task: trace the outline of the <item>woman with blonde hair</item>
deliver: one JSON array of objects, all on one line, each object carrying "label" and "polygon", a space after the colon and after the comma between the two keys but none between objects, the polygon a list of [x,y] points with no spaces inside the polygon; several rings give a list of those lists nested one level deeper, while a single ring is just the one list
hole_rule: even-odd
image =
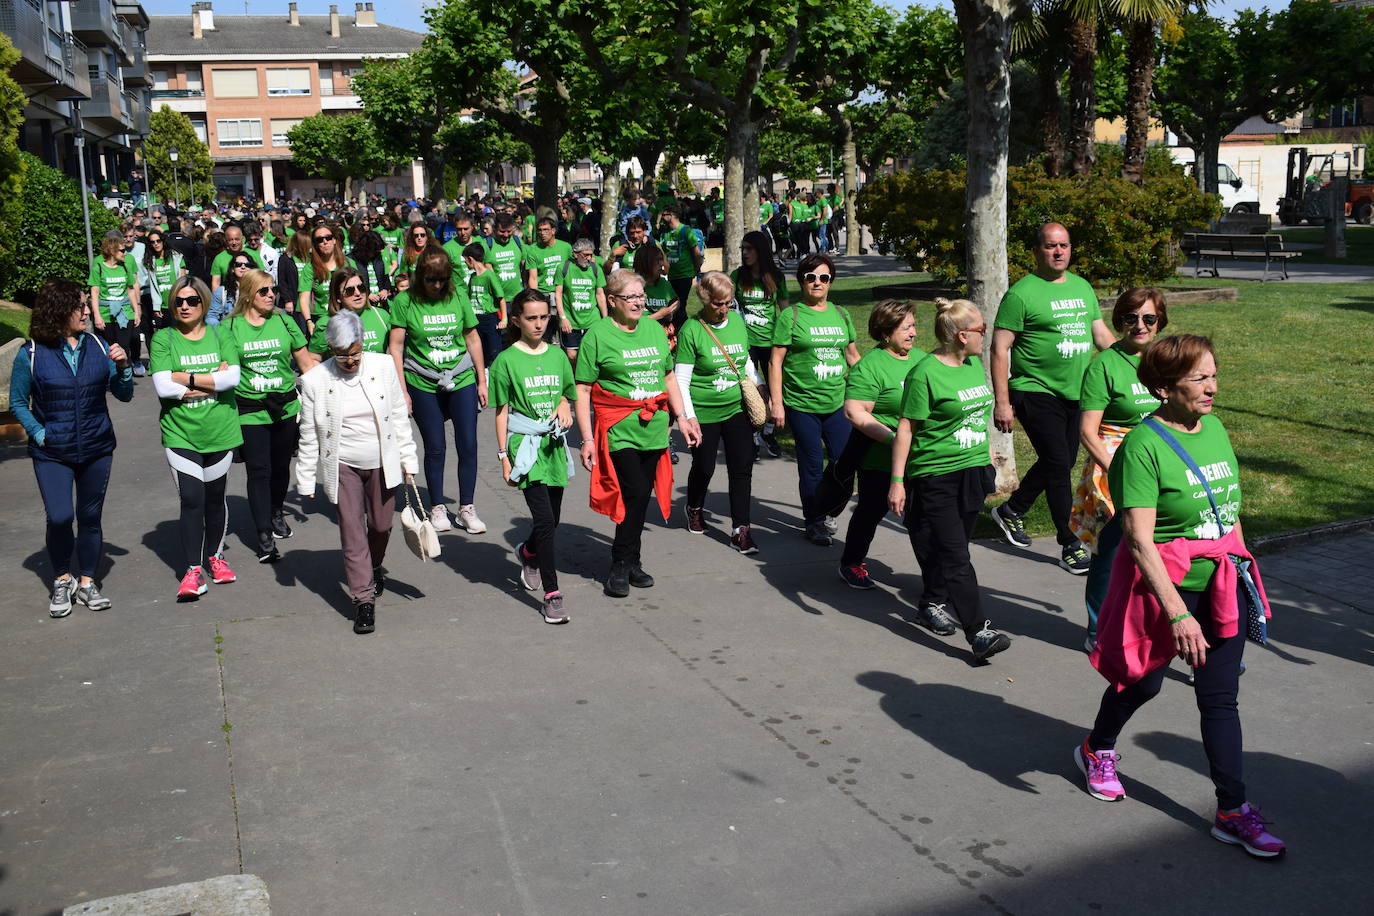
[{"label": "woman with blonde hair", "polygon": [[296,322],[305,334],[306,324],[300,312],[298,303],[300,278],[312,271],[312,247],[309,231],[297,231],[290,236],[283,256],[278,259],[277,270],[277,279],[281,296],[280,305]]},{"label": "woman with blonde hair", "polygon": [[232,341],[240,357],[240,378],[235,394],[243,441],[241,453],[246,468],[248,502],[257,535],[256,554],[260,563],[274,562],[281,558],[273,540],[290,538],[293,533],[285,518],[284,503],[290,480],[289,467],[297,443],[299,402],[295,385],[295,369],[306,370],[314,365],[299,327],[277,308],[277,288],[268,272],[253,269],[240,279],[237,298],[231,315],[219,330]]},{"label": "woman with blonde hair", "polygon": [[125,253],[123,236],[117,231],[111,230],[100,243],[100,256],[91,264],[88,280],[90,295],[89,306],[96,332],[110,345],[119,345],[126,353],[133,352],[135,339],[141,322],[139,270],[134,255]]},{"label": "woman with blonde hair", "polygon": [[[916,364],[906,378],[900,420],[892,447],[889,508],[903,517],[923,578],[934,578],[944,590],[945,603],[963,630],[975,660],[982,661],[1008,648],[1011,640],[984,620],[976,575],[968,548],[975,521],[995,483],[987,432],[994,400],[980,357],[988,325],[977,306],[972,301],[938,299],[934,330],[940,345],[930,357]],[[945,623],[944,615],[932,617],[934,623]]]}]

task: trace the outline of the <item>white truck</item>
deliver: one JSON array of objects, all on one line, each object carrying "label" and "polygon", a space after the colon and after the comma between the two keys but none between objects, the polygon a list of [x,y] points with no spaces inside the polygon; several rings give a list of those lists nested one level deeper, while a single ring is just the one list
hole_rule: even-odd
[{"label": "white truck", "polygon": [[[1227,162],[1219,161],[1217,165],[1217,181],[1223,212],[1248,213],[1259,214],[1260,207],[1257,189],[1248,187]],[[1185,147],[1172,147],[1170,151],[1175,161],[1186,166],[1189,176],[1194,174],[1194,155],[1192,150]]]}]

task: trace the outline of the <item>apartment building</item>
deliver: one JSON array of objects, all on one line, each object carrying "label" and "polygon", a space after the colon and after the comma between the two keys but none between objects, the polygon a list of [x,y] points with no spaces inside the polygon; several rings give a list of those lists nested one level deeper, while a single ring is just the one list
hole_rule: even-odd
[{"label": "apartment building", "polygon": [[145,35],[150,20],[139,3],[114,0],[0,0],[0,30],[7,34],[22,57],[11,73],[29,98],[20,137],[21,148],[76,178],[78,148],[85,155],[88,182],[93,185],[105,179],[126,181],[134,165],[134,149],[148,128],[148,78]]},{"label": "apartment building", "polygon": [[[334,5],[328,15],[299,15],[296,2],[286,3],[281,15],[217,15],[210,2],[191,3],[189,15],[150,16],[148,64],[155,110],[164,104],[187,115],[215,161],[213,180],[223,196],[252,195],[262,200],[309,199],[334,193],[331,181],[305,173],[292,163],[286,133],[303,119],[316,114],[361,111],[360,100],[351,91],[351,77],[362,70],[364,58],[405,57],[420,46],[422,34],[378,23],[373,3],[357,3],[352,16],[341,16]],[[415,162],[396,175],[378,178],[364,189],[370,194],[408,198],[423,192],[423,174]]]}]

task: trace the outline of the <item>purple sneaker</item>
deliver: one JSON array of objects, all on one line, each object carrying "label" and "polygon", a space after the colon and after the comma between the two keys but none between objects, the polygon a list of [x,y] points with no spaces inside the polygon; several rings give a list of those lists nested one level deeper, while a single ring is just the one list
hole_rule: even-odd
[{"label": "purple sneaker", "polygon": [[1218,810],[1211,832],[1213,837],[1224,843],[1243,846],[1250,855],[1265,858],[1271,858],[1284,855],[1286,845],[1264,828],[1272,823],[1260,817],[1260,809],[1245,803],[1237,813],[1228,815]]},{"label": "purple sneaker", "polygon": [[1117,776],[1116,767],[1119,756],[1114,750],[1102,750],[1094,752],[1089,748],[1086,737],[1081,745],[1075,748],[1074,756],[1075,762],[1085,778],[1088,793],[1097,799],[1113,802],[1123,800],[1127,796]]}]

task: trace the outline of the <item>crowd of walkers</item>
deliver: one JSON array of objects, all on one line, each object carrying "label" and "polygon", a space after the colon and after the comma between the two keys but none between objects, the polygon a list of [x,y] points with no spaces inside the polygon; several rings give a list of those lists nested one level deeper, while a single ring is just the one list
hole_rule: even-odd
[{"label": "crowd of walkers", "polygon": [[[1124,798],[1114,743],[1134,712],[1159,692],[1171,657],[1191,667],[1218,807],[1212,835],[1262,857],[1284,852],[1244,793],[1237,694],[1246,637],[1262,639],[1268,600],[1241,531],[1237,457],[1213,411],[1218,365],[1210,340],[1189,334],[1157,337],[1168,324],[1166,301],[1157,289],[1128,289],[1117,298],[1107,327],[1094,289],[1070,270],[1070,233],[1056,222],[1040,226],[1033,244],[1036,268],[1007,291],[991,328],[973,301],[938,300],[927,352],[911,301],[884,300],[869,313],[866,355],[849,312],[829,299],[837,271],[824,230],[815,251],[781,250],[764,231],[745,235],[736,272],[702,271],[704,242],[673,199],[650,208],[632,191],[622,207],[621,233],[604,254],[566,218],[504,206],[461,208],[440,225],[417,210],[236,214],[223,229],[204,215],[131,226],[104,239],[86,285],[51,280],[36,295],[31,338],[16,357],[10,399],[25,430],[47,519],[52,617],[112,607],[95,580],[101,553],[101,512],[116,440],[106,398],[132,399],[135,375],[151,375],[165,456],[179,497],[180,600],[191,601],[237,579],[226,558],[227,492],[233,462],[244,463],[256,560],[280,563],[293,459],[297,493],[337,503],[344,572],[358,634],[373,633],[398,493],[421,528],[486,533],[476,505],[480,410],[494,409],[492,437],[504,482],[520,490],[531,518],[512,567],[552,625],[571,619],[559,581],[559,528],[564,497],[579,469],[588,476],[589,506],[615,523],[603,593],[618,600],[654,584],[641,543],[650,504],[671,519],[676,432],[691,458],[681,524],[693,535],[708,531],[707,495],[724,448],[731,548],[748,557],[766,550],[751,527],[752,471],[764,453],[780,455],[775,431],[789,429],[795,444],[800,536],[821,549],[832,545],[842,512],[854,502],[836,572],[854,590],[875,588],[866,560],[878,525],[890,511],[906,528],[923,587],[911,621],[942,637],[961,635],[980,664],[1012,645],[986,615],[969,546],[975,523],[996,486],[988,433],[1021,424],[1037,457],[1017,488],[990,516],[1010,545],[1031,547],[1024,516],[1043,493],[1065,571],[1085,577],[1086,651],[1108,682],[1092,729],[1072,754],[1091,796],[1112,802]],[[448,437],[456,449],[457,512],[449,513]],[[790,282],[778,261],[782,253],[797,258]],[[1073,488],[1080,443],[1088,454]],[[422,471],[429,510],[415,483]]]}]

